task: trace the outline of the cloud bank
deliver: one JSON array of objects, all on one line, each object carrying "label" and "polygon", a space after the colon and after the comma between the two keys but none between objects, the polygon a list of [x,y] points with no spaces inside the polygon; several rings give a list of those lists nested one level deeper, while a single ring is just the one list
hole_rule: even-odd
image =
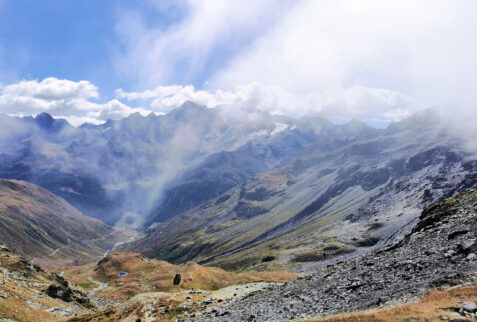
[{"label": "cloud bank", "polygon": [[88,81],[83,80],[77,82],[49,77],[41,81],[35,80],[26,80],[5,86],[0,89],[0,112],[5,114],[21,116],[28,115],[35,115],[43,112],[47,112],[55,116],[64,118],[74,125],[79,125],[85,122],[90,122],[96,124],[101,123],[108,119],[119,119],[136,112],[146,115],[152,111],[141,108],[132,108],[115,99],[104,103],[96,103],[99,96],[97,87]]},{"label": "cloud bank", "polygon": [[[474,40],[477,23],[473,13],[477,11],[477,2],[468,0],[379,1],[371,0],[356,1],[352,0],[321,1],[309,0],[290,1],[216,0],[167,2],[151,0],[135,11],[118,9],[116,27],[117,41],[112,59],[116,75],[127,79],[131,86],[117,90],[114,99],[105,101],[100,96],[96,85],[87,80],[75,81],[52,78],[20,81],[0,88],[0,112],[16,115],[34,114],[44,111],[78,124],[85,121],[99,123],[109,118],[118,119],[136,112],[143,114],[167,112],[190,100],[209,107],[225,106],[248,109],[254,108],[295,117],[314,115],[342,119],[360,118],[365,121],[387,124],[430,106],[459,106],[473,111],[477,97],[477,45]],[[165,24],[151,22],[151,17],[165,17],[172,8],[181,13],[177,19]]]},{"label": "cloud bank", "polygon": [[[466,0],[383,1],[373,0],[355,1],[349,0],[325,1],[301,0],[277,7],[277,2],[253,2],[244,4],[233,1],[221,1],[185,2],[188,14],[168,29],[148,28],[141,13],[137,13],[131,21],[130,15],[121,15],[117,26],[125,49],[118,59],[117,67],[146,88],[156,89],[126,93],[120,91],[120,96],[132,100],[134,96],[153,99],[153,105],[171,108],[188,98],[212,106],[239,101],[246,105],[253,104],[270,111],[294,115],[317,114],[330,117],[376,119],[388,122],[402,118],[427,107],[438,105],[470,105],[476,101],[477,71],[477,46],[473,40],[477,24],[472,14],[477,10],[477,3]],[[247,39],[246,43],[211,67],[210,60],[218,57],[213,53],[223,47],[233,46],[233,39]],[[195,80],[195,89],[190,86],[166,86],[170,84],[184,84]]]},{"label": "cloud bank", "polygon": [[298,94],[281,87],[265,86],[257,81],[243,86],[239,86],[233,90],[218,90],[214,91],[200,90],[195,90],[193,86],[159,86],[154,89],[140,92],[126,92],[121,89],[117,90],[118,97],[131,101],[138,100],[152,100],[150,104],[152,108],[166,111],[177,107],[189,100],[211,108],[223,105],[234,108],[257,109],[275,114],[282,114],[291,116],[316,115],[332,118],[365,118],[371,116],[380,117],[388,121],[396,121],[408,115],[410,111],[402,107],[408,106],[410,99],[401,93],[385,89],[354,86],[347,89],[341,89],[324,93],[312,92],[305,94]]}]

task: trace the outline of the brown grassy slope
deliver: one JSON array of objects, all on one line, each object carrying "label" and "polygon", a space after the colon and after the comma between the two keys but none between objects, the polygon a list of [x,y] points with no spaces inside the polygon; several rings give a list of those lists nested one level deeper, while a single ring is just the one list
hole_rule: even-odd
[{"label": "brown grassy slope", "polygon": [[[83,215],[64,200],[37,186],[23,181],[0,179],[0,241],[30,259],[41,257],[35,263],[58,259],[64,263],[73,263],[75,258],[83,263],[95,260],[104,253],[104,249],[111,245],[103,247],[101,243],[104,237],[115,234],[114,230],[100,221]],[[51,256],[54,250],[67,247]]]},{"label": "brown grassy slope", "polygon": [[[107,282],[111,288],[104,295],[108,297],[119,298],[127,298],[143,292],[176,292],[189,289],[215,290],[228,286],[253,282],[267,281],[272,282],[284,282],[296,279],[296,274],[277,272],[256,272],[236,273],[228,272],[220,268],[202,266],[195,263],[188,263],[184,265],[174,265],[167,262],[147,258],[137,253],[114,253],[107,256],[96,265],[90,264],[79,267],[68,267],[60,269],[69,279],[88,289],[95,287],[88,279],[89,276],[98,281]],[[173,285],[174,274],[181,274],[182,280],[179,287]],[[118,277],[118,271],[128,272],[128,276]]]},{"label": "brown grassy slope", "polygon": [[[308,321],[346,322],[349,321],[368,321],[381,322],[410,321],[413,319],[417,321],[442,321],[441,316],[445,316],[452,320],[459,317],[453,315],[452,307],[460,307],[459,302],[466,301],[473,301],[477,302],[477,286],[462,286],[457,288],[433,291],[426,295],[419,301],[415,303],[394,306],[394,307],[381,309],[370,312],[357,312],[349,314],[312,320]],[[471,318],[461,317],[463,319],[471,320]]]}]

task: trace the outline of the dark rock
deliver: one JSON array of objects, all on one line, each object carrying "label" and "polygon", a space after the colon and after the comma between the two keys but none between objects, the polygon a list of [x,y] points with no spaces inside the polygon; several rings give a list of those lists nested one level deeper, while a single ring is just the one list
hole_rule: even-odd
[{"label": "dark rock", "polygon": [[8,252],[12,252],[11,251],[6,245],[2,244],[0,244],[0,251]]},{"label": "dark rock", "polygon": [[463,235],[468,233],[470,231],[467,229],[462,229],[464,230],[459,230],[451,232],[448,236],[449,241],[450,240],[458,236]]},{"label": "dark rock", "polygon": [[68,287],[69,286],[68,281],[67,281],[61,276],[57,274],[54,273],[51,275],[54,280],[58,282],[61,286],[66,287]]},{"label": "dark rock", "polygon": [[39,266],[34,264],[33,267],[36,272],[46,272]]},{"label": "dark rock", "polygon": [[50,284],[46,292],[48,294],[47,295],[53,298],[57,298],[62,300],[66,302],[70,302],[73,300],[72,295],[72,290],[68,287],[66,287],[62,285],[59,286],[54,284]]},{"label": "dark rock", "polygon": [[181,274],[176,274],[173,281],[173,285],[179,285],[181,281]]},{"label": "dark rock", "polygon": [[85,307],[91,309],[95,308],[94,307],[90,300],[87,296],[88,295],[84,293],[77,290],[74,290],[73,293],[73,298],[76,302]]},{"label": "dark rock", "polygon": [[360,240],[358,240],[355,244],[359,247],[370,247],[376,245],[380,240],[380,238],[375,236],[373,236]]},{"label": "dark rock", "polygon": [[83,306],[90,309],[94,308],[94,306],[89,299],[86,294],[78,290],[72,290],[70,287],[62,285],[51,284],[46,291],[47,295],[53,298],[57,298],[62,300],[66,302],[70,302],[74,301]]},{"label": "dark rock", "polygon": [[274,260],[277,258],[274,256],[270,255],[268,256],[267,256],[263,258],[262,258],[261,262],[269,262]]},{"label": "dark rock", "polygon": [[364,285],[363,284],[361,281],[356,281],[354,282],[353,282],[347,286],[347,289],[351,289],[353,290],[358,288]]}]

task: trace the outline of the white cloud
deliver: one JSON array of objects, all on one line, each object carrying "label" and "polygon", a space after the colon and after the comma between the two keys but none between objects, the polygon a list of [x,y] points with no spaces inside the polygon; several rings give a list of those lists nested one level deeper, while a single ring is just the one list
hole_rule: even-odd
[{"label": "white cloud", "polygon": [[111,100],[101,106],[101,110],[98,118],[101,120],[106,120],[111,119],[115,120],[119,119],[124,118],[133,113],[138,113],[144,116],[146,116],[152,112],[148,109],[140,108],[131,108],[128,106],[117,100]]},{"label": "white cloud", "polygon": [[[407,105],[396,104],[394,108],[407,109],[414,111],[430,106],[450,103],[464,104],[477,99],[477,92],[471,89],[477,87],[477,63],[474,58],[477,54],[477,46],[473,40],[477,22],[471,13],[475,12],[477,3],[470,1],[306,1],[292,11],[282,23],[275,26],[251,47],[238,54],[227,67],[216,74],[210,82],[210,88],[225,88],[256,81],[272,86],[279,86],[296,93],[320,93],[326,96],[342,93],[346,95],[336,101],[345,101],[355,96],[356,88],[378,88],[412,99],[400,102]],[[342,105],[337,104],[334,110],[338,114],[363,114],[354,109],[374,110],[362,104]],[[390,104],[387,100],[382,100],[384,109]]]},{"label": "white cloud", "polygon": [[[116,29],[121,42],[121,50],[115,62],[118,71],[127,75],[143,86],[188,82],[199,74],[205,72],[216,51],[247,43],[247,39],[254,39],[259,33],[264,31],[286,13],[285,9],[291,7],[292,1],[282,1],[264,0],[260,1],[250,0],[237,1],[233,0],[216,0],[194,1],[185,1],[184,17],[170,26],[149,28],[140,13],[128,11],[120,11]],[[151,1],[160,5],[160,1]]]},{"label": "white cloud", "polygon": [[412,111],[404,107],[410,105],[410,99],[401,93],[385,89],[361,87],[357,86],[348,89],[329,92],[325,94],[313,92],[305,94],[298,94],[281,87],[264,86],[256,81],[229,91],[219,90],[215,91],[195,90],[193,86],[159,86],[154,89],[140,92],[126,92],[122,90],[117,90],[117,95],[128,100],[152,100],[151,107],[158,110],[166,111],[180,106],[188,100],[212,108],[223,105],[235,108],[255,109],[255,108],[275,114],[283,114],[296,116],[311,115],[321,115],[327,117],[350,118],[365,118],[372,115],[383,120],[393,121],[409,115]]},{"label": "white cloud", "polygon": [[[138,87],[173,83],[176,76],[184,83],[194,75],[202,73],[207,85],[197,90],[189,86],[161,86],[152,91],[141,92],[141,99],[152,98],[154,108],[170,109],[187,99],[211,106],[231,102],[246,102],[267,110],[294,115],[317,113],[324,116],[346,118],[357,117],[390,121],[399,119],[421,109],[436,105],[465,105],[477,101],[477,60],[477,46],[474,40],[477,21],[474,17],[477,7],[477,3],[469,0],[425,0],[421,1],[403,0],[346,0],[326,1],[302,0],[275,7],[278,2],[253,2],[222,1],[188,2],[187,16],[169,29],[148,28],[139,14],[132,16],[123,15],[117,27],[126,49],[118,64],[134,79],[147,80]],[[203,69],[219,46],[233,46],[233,39],[252,33],[250,42],[236,50],[222,62],[218,69],[211,68],[208,75]],[[119,97],[133,99],[133,92],[123,96],[118,92]]]},{"label": "white cloud", "polygon": [[0,88],[0,112],[11,115],[34,115],[43,112],[47,112],[56,117],[61,117],[66,119],[72,124],[76,126],[85,122],[100,123],[108,119],[119,119],[136,112],[146,115],[151,112],[141,108],[132,108],[122,103],[117,100],[113,100],[105,103],[98,103],[90,100],[99,98],[97,87],[88,81],[82,81],[76,82],[69,80],[62,80],[51,77],[41,81],[35,80],[21,81],[14,84],[10,84]]},{"label": "white cloud", "polygon": [[[477,60],[477,44],[473,41],[477,23],[473,16],[477,8],[477,2],[466,0],[381,1],[377,0],[296,1],[212,0],[198,1],[180,1],[185,8],[181,18],[170,25],[150,28],[150,22],[138,12],[120,11],[116,27],[121,46],[114,60],[118,70],[130,77],[134,84],[131,88],[154,88],[150,90],[127,91],[120,89],[116,91],[117,99],[99,104],[98,88],[87,80],[77,82],[52,78],[19,82],[0,88],[0,112],[18,115],[46,112],[67,118],[77,125],[82,120],[100,122],[109,118],[118,119],[136,112],[145,115],[150,112],[161,113],[177,107],[189,100],[212,108],[221,105],[265,110],[274,113],[296,116],[315,114],[331,118],[349,119],[354,117],[381,122],[395,121],[423,108],[436,105],[465,106],[472,110],[477,99]],[[175,2],[159,2],[148,0],[164,13],[175,6]],[[127,101],[138,101],[147,107],[134,108],[127,105]],[[204,80],[204,86],[169,85],[199,83]]]},{"label": "white cloud", "polygon": [[358,77],[360,81],[371,81],[371,73],[381,70],[385,73],[400,67],[401,61],[391,62],[405,51],[408,52],[414,40],[421,40],[434,33],[439,33],[440,29],[453,21],[457,5],[453,2],[445,1],[352,1],[310,1],[302,3],[289,12],[285,19],[260,38],[254,45],[238,54],[228,67],[215,76],[214,83],[218,86],[236,85],[257,81],[267,84],[279,85],[301,91],[341,87],[346,87]]},{"label": "white cloud", "polygon": [[76,99],[81,99],[98,98],[98,94],[97,87],[92,84],[88,81],[83,80],[78,82],[76,82],[69,80],[62,80],[52,77],[43,79],[40,83],[36,80],[22,81],[18,83],[5,86],[2,90],[2,94],[5,95],[25,97],[29,97],[39,99],[53,100]]}]

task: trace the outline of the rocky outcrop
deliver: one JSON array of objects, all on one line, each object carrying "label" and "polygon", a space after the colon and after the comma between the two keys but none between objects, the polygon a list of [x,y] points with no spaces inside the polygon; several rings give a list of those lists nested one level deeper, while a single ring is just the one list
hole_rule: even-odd
[{"label": "rocky outcrop", "polygon": [[181,281],[182,277],[181,278],[181,274],[176,274],[173,281],[173,285],[179,285]]},{"label": "rocky outcrop", "polygon": [[89,299],[87,294],[78,290],[75,290],[69,287],[67,282],[66,285],[62,285],[50,284],[47,289],[46,292],[47,295],[53,298],[56,298],[66,302],[70,302],[74,301],[83,306],[89,309],[95,308]]},{"label": "rocky outcrop", "polygon": [[[340,312],[365,309],[378,306],[395,301],[408,301],[417,299],[430,289],[447,285],[456,285],[476,279],[477,265],[477,190],[472,190],[461,194],[457,197],[432,206],[423,211],[419,221],[413,230],[391,246],[376,251],[357,259],[345,261],[328,267],[308,276],[281,286],[270,286],[266,290],[257,292],[239,301],[219,307],[215,313],[203,312],[200,319],[207,320],[247,321],[281,320],[334,314]],[[470,303],[467,308],[473,310]]]},{"label": "rocky outcrop", "polygon": [[89,299],[87,294],[79,290],[71,288],[68,281],[64,277],[54,273],[51,274],[51,279],[59,284],[50,284],[46,290],[46,294],[51,297],[60,299],[66,302],[70,302],[74,301],[83,306],[90,309],[94,308],[94,306]]},{"label": "rocky outcrop", "polygon": [[95,308],[86,294],[70,284],[67,279],[55,273],[49,273],[32,264],[27,260],[15,252],[0,244],[0,319],[5,318],[17,321],[54,321],[91,312]]}]

